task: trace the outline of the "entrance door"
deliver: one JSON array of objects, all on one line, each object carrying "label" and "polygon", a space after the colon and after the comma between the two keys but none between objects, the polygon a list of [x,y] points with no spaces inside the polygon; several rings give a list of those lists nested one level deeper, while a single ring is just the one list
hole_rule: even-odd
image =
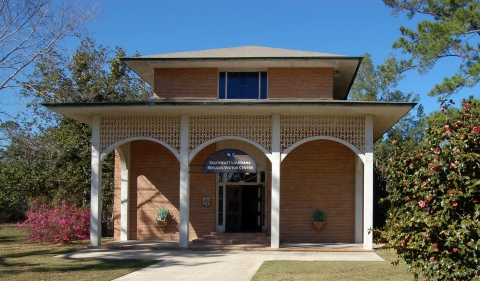
[{"label": "entrance door", "polygon": [[241,193],[242,187],[240,186],[227,186],[226,216],[226,232],[242,232],[242,191]]},{"label": "entrance door", "polygon": [[264,194],[264,185],[247,185],[243,186],[226,186],[227,191],[226,212],[226,232],[262,232],[262,229],[264,217],[264,202],[263,198]]}]

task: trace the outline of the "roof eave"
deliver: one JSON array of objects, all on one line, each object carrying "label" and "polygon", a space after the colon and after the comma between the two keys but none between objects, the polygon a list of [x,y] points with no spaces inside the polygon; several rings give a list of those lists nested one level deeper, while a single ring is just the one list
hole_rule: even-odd
[{"label": "roof eave", "polygon": [[109,103],[67,104],[42,104],[53,111],[87,124],[92,124],[93,115],[109,116],[148,115],[185,114],[211,114],[240,115],[244,114],[255,115],[275,114],[314,115],[372,115],[374,122],[374,140],[377,140],[414,107],[417,103],[399,103],[340,101],[159,101],[147,101],[143,102]]}]

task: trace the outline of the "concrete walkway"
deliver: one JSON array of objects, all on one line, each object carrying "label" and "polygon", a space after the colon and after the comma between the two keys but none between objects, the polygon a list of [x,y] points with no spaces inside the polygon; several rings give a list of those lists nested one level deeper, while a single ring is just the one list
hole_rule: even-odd
[{"label": "concrete walkway", "polygon": [[97,249],[87,249],[80,251],[61,255],[56,257],[71,258],[127,259],[140,259],[161,260],[163,261],[116,279],[121,281],[132,280],[203,280],[211,281],[216,280],[250,280],[254,275],[264,261],[273,260],[329,261],[385,261],[373,252],[291,252],[269,251],[198,251],[176,250],[143,250]]}]

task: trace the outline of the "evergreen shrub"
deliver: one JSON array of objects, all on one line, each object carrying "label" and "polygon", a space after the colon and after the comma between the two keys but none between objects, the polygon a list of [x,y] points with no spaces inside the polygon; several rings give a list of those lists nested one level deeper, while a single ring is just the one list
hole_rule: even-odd
[{"label": "evergreen shrub", "polygon": [[394,143],[395,151],[385,168],[388,183],[389,195],[387,199],[391,205],[382,235],[387,242],[386,246],[395,249],[400,259],[408,264],[410,270],[416,279],[420,274],[427,280],[480,280],[480,127],[479,106],[477,101],[463,102],[463,108],[446,121],[427,127],[425,142],[416,153],[408,153]]}]

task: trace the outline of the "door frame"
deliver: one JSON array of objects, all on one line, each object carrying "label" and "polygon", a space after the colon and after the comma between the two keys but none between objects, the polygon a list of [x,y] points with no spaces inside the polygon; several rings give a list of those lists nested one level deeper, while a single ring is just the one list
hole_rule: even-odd
[{"label": "door frame", "polygon": [[[267,224],[267,199],[268,193],[266,181],[266,171],[259,171],[257,174],[257,182],[226,182],[227,177],[227,173],[219,174],[216,178],[216,210],[215,215],[216,227],[215,232],[225,232],[226,216],[226,185],[232,186],[236,185],[243,186],[249,186],[247,185],[256,186],[263,185],[264,194],[263,196],[264,200],[263,209],[263,216],[264,218],[262,228],[262,232],[266,232]],[[222,188],[223,198],[219,198],[220,192],[220,188]],[[221,222],[219,220],[219,213],[223,214]],[[261,182],[262,177],[265,181]]]}]

